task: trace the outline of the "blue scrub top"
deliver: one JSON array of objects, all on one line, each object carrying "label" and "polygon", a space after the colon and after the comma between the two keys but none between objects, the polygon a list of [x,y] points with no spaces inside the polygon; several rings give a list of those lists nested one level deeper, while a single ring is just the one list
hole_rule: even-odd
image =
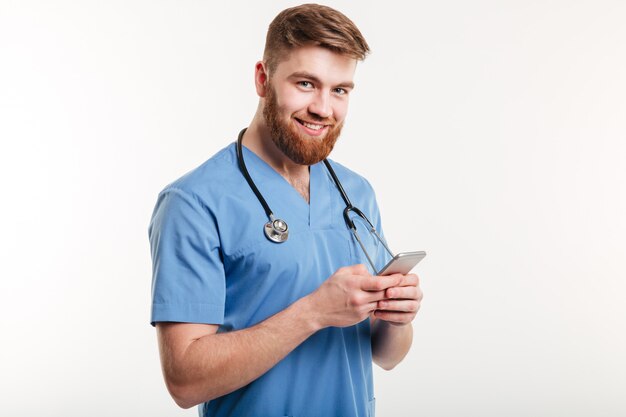
[{"label": "blue scrub top", "polygon": [[[342,214],[345,204],[326,168],[320,163],[310,166],[310,204],[279,174],[255,154],[244,147],[243,154],[251,176],[276,216],[289,224],[289,240],[279,245],[268,240],[263,233],[263,226],[268,220],[261,205],[238,169],[235,144],[231,144],[200,166],[165,188],[159,195],[149,229],[153,266],[151,324],[162,321],[219,324],[219,332],[229,332],[250,327],[264,320],[315,290],[340,267],[361,263],[368,265],[367,260],[344,222]],[[229,394],[198,406],[201,416],[344,416],[374,416],[374,400],[370,335],[370,320],[366,320],[356,325],[344,328],[331,327],[318,331],[257,380]],[[366,180],[337,163],[331,162],[352,203],[363,211],[381,233],[380,216],[372,187]],[[379,269],[390,258],[363,226],[359,231]]]}]

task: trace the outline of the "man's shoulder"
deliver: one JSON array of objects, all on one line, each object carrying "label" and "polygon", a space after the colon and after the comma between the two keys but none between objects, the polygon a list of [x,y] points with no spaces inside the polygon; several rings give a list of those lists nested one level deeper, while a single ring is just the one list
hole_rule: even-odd
[{"label": "man's shoulder", "polygon": [[198,166],[164,187],[162,193],[173,189],[187,193],[196,196],[202,196],[208,193],[213,194],[217,192],[228,190],[228,182],[232,180],[234,173],[238,172],[236,157],[235,145],[232,143],[222,149]]}]

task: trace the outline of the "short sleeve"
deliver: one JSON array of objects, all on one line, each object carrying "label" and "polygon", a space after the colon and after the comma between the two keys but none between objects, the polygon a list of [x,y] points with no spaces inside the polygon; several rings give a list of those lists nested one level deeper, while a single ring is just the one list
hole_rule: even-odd
[{"label": "short sleeve", "polygon": [[183,322],[213,324],[222,324],[224,319],[225,289],[225,275],[220,250],[219,236],[216,222],[206,206],[200,203],[195,196],[177,188],[170,188],[161,192],[154,210],[149,229],[153,273],[152,278],[152,296],[151,323],[154,327],[156,322]]}]

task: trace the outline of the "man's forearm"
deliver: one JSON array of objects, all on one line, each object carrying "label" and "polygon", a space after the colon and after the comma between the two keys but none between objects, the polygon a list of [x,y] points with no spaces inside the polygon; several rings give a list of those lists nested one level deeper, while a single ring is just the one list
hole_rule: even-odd
[{"label": "man's forearm", "polygon": [[317,324],[309,317],[312,313],[305,297],[279,313],[252,327],[237,331],[204,336],[191,343],[185,351],[177,360],[168,382],[168,387],[177,404],[185,408],[222,396],[250,383],[265,373],[294,349],[319,329]]},{"label": "man's forearm", "polygon": [[383,320],[375,319],[372,325],[372,351],[373,361],[385,370],[390,370],[403,360],[411,347],[413,335],[413,329],[411,323],[401,326],[392,325]]},{"label": "man's forearm", "polygon": [[187,323],[163,323],[157,326],[162,365],[167,386],[178,405],[185,408],[222,396],[246,385],[260,377],[316,331],[329,327],[345,327],[360,323],[372,313],[383,298],[387,289],[398,286],[402,278],[396,275],[381,277],[372,277],[363,265],[354,265],[339,269],[314,292],[300,299],[284,310],[256,325],[246,329],[225,333],[216,333],[218,326]]}]

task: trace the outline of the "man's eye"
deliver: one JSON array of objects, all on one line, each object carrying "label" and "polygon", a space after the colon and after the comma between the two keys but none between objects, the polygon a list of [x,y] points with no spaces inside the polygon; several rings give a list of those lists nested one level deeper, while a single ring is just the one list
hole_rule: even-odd
[{"label": "man's eye", "polygon": [[312,88],[313,86],[311,82],[307,81],[300,81],[299,80],[298,85],[305,88]]},{"label": "man's eye", "polygon": [[344,95],[348,93],[348,91],[346,89],[342,88],[337,88],[333,90],[335,91],[335,93],[339,95]]}]

